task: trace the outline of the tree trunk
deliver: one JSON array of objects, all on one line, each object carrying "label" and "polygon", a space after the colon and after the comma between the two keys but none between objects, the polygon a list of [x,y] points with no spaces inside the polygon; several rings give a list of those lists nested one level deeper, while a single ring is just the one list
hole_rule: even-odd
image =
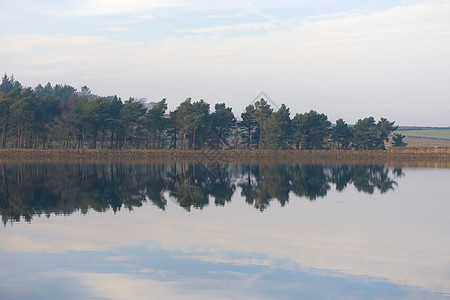
[{"label": "tree trunk", "polygon": [[263,139],[264,133],[262,127],[262,125],[260,125],[259,139],[258,142],[258,149],[260,149],[261,143],[261,142]]},{"label": "tree trunk", "polygon": [[158,145],[158,149],[163,149],[165,141],[166,140],[161,138],[162,134],[161,130],[159,133],[158,142],[159,140]]},{"label": "tree trunk", "polygon": [[101,149],[104,149],[104,142],[105,132],[102,132],[101,147]]},{"label": "tree trunk", "polygon": [[183,135],[182,150],[185,150],[185,144],[187,132],[186,131]]},{"label": "tree trunk", "polygon": [[7,125],[6,121],[3,125],[2,139],[1,142],[1,148],[6,148],[6,135]]},{"label": "tree trunk", "polygon": [[93,148],[96,149],[97,137],[97,132],[95,132],[93,138]]},{"label": "tree trunk", "polygon": [[114,134],[114,133],[115,132],[111,131],[110,143],[110,147],[108,148],[113,149]]},{"label": "tree trunk", "polygon": [[87,135],[87,129],[83,129],[82,133],[81,144],[81,148],[85,147],[84,146],[85,139]]},{"label": "tree trunk", "polygon": [[[218,147],[219,149],[221,148],[223,151],[224,145],[225,147],[225,142],[223,140],[223,136],[224,128],[221,128],[221,132],[218,143]],[[220,143],[222,140],[222,147],[221,147],[220,147]]]},{"label": "tree trunk", "polygon": [[173,138],[174,138],[174,148],[176,151],[177,143],[177,135],[175,131]]},{"label": "tree trunk", "polygon": [[17,129],[16,144],[16,148],[20,148],[20,125]]},{"label": "tree trunk", "polygon": [[161,146],[162,142],[161,137],[162,133],[163,132],[159,131],[158,136],[158,147],[157,145],[158,149],[159,149],[163,148]]},{"label": "tree trunk", "polygon": [[193,144],[192,149],[195,150],[196,150],[196,128],[194,128],[193,135]]}]

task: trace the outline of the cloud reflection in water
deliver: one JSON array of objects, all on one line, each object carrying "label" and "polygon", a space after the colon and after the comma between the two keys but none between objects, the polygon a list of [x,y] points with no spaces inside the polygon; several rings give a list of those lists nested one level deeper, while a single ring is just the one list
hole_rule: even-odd
[{"label": "cloud reflection in water", "polygon": [[[304,201],[310,197],[295,192],[291,178],[288,195],[289,205],[279,200],[287,187],[268,188],[281,180],[276,178],[273,169],[250,172],[253,187],[259,187],[253,203],[248,202],[241,186],[248,178],[237,168],[230,167],[228,171],[235,190],[224,206],[205,205],[202,210],[191,209],[188,214],[175,198],[166,202],[164,210],[143,201],[140,208],[106,213],[87,212],[72,205],[72,211],[79,210],[68,217],[56,217],[50,212],[51,218],[33,218],[30,224],[23,222],[5,226],[0,237],[0,291],[7,298],[34,296],[49,299],[65,293],[68,299],[89,298],[112,299],[161,297],[175,299],[230,299],[276,299],[317,298],[324,299],[349,298],[364,299],[447,298],[450,291],[448,249],[450,249],[450,226],[447,214],[450,207],[443,188],[450,177],[450,170],[424,169],[409,169],[403,171],[404,176],[390,176],[388,180],[397,182],[386,194],[375,185],[373,193],[362,193],[355,189],[346,188],[341,192],[332,189],[333,182],[329,181],[326,196],[316,197],[316,201]],[[148,200],[148,190],[141,193],[137,187],[145,185],[150,176],[128,176],[126,182],[134,193],[141,194]],[[278,200],[276,205],[270,200],[262,215],[255,199],[268,199],[268,195]],[[87,173],[98,183],[112,175],[95,175]],[[199,185],[209,181],[214,186],[213,180],[196,177],[194,181]],[[377,180],[384,174],[392,174],[392,170],[380,167],[384,171],[376,176]],[[170,199],[170,192],[162,189],[161,199]],[[322,168],[325,178],[333,172],[329,167]],[[113,179],[116,185],[124,186],[121,179]],[[213,192],[207,192],[211,202],[215,201]],[[106,211],[97,204],[95,210]],[[110,205],[106,197],[103,203]],[[125,190],[122,195],[130,195]]]}]

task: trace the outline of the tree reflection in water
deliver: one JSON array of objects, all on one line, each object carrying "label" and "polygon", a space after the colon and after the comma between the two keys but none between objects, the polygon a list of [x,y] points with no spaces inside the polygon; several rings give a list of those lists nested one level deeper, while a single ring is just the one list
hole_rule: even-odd
[{"label": "tree reflection in water", "polygon": [[148,202],[165,211],[169,199],[189,212],[192,208],[201,209],[210,204],[210,197],[218,207],[230,202],[238,186],[246,202],[262,212],[269,207],[271,201],[276,200],[284,207],[288,202],[291,193],[301,198],[312,200],[326,196],[333,184],[339,193],[352,184],[360,192],[372,194],[376,191],[383,193],[393,189],[398,184],[394,179],[403,176],[402,169],[389,169],[383,165],[329,165],[277,164],[212,164],[208,165],[179,163],[165,164],[131,165],[119,164],[0,164],[0,213],[5,224],[9,221],[18,221],[22,218],[29,222],[34,215],[69,214],[78,211],[84,214],[91,210],[102,212],[109,210],[116,212],[124,207],[131,210]]}]

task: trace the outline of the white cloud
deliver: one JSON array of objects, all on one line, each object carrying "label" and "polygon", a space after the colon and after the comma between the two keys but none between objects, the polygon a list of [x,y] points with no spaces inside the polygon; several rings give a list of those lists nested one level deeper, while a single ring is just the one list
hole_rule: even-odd
[{"label": "white cloud", "polygon": [[81,6],[81,9],[75,12],[78,14],[95,15],[124,14],[133,13],[139,12],[145,10],[150,10],[163,7],[169,7],[175,5],[175,2],[170,0],[128,0],[93,0],[89,1],[85,1]]},{"label": "white cloud", "polygon": [[[405,125],[448,125],[450,88],[445,79],[449,77],[450,63],[448,56],[450,49],[450,6],[448,2],[433,1],[424,3],[368,13],[353,12],[296,20],[180,28],[177,33],[185,34],[182,38],[168,35],[163,39],[145,38],[154,42],[129,43],[105,37],[30,35],[11,35],[0,39],[1,45],[10,45],[0,49],[0,54],[9,59],[1,63],[5,71],[14,73],[19,80],[35,84],[50,80],[57,82],[62,80],[74,85],[87,85],[100,94],[118,94],[125,98],[133,96],[157,99],[167,97],[172,109],[187,96],[228,102],[237,114],[243,110],[246,98],[250,102],[257,93],[264,90],[279,103],[285,102],[293,113],[314,109],[324,112],[333,120],[342,117],[350,123],[368,115],[378,118],[382,115]],[[124,10],[135,14],[143,10],[176,3],[132,1],[127,8],[124,1],[96,1],[85,4],[93,11],[118,12]],[[110,30],[125,32],[133,29],[111,26]],[[202,1],[191,4],[197,6],[209,6]],[[236,1],[225,6],[238,6]],[[145,35],[146,30],[141,29],[139,34]],[[235,38],[229,33],[240,33]],[[442,107],[439,111],[434,111],[436,106]],[[434,114],[432,120],[428,114]]]},{"label": "white cloud", "polygon": [[250,31],[258,31],[263,30],[267,31],[276,28],[276,24],[269,22],[262,22],[260,23],[251,23],[239,24],[225,25],[209,27],[200,28],[182,29],[177,29],[176,32],[184,33],[203,34],[212,34],[214,35],[228,33],[231,31],[235,32]]},{"label": "white cloud", "polygon": [[124,33],[128,33],[135,32],[139,31],[139,29],[126,27],[115,26],[113,27],[105,27],[104,30],[111,31],[111,32]]},{"label": "white cloud", "polygon": [[207,18],[213,18],[211,19],[220,18],[235,18],[240,17],[249,16],[254,14],[254,11],[250,10],[241,10],[237,12],[230,14],[212,14],[207,16]]},{"label": "white cloud", "polygon": [[144,14],[140,15],[138,14],[131,17],[136,19],[151,20],[156,18],[156,16],[154,15],[148,14]]}]

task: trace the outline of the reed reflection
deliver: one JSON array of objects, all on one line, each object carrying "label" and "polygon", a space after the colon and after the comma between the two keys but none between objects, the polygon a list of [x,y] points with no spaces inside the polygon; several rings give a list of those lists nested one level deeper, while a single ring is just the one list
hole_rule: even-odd
[{"label": "reed reflection", "polygon": [[404,175],[402,169],[389,169],[383,165],[334,165],[270,164],[213,164],[209,165],[173,163],[167,164],[133,165],[121,164],[12,164],[0,164],[0,213],[5,224],[9,221],[18,221],[22,218],[30,222],[35,215],[68,214],[78,211],[85,214],[90,210],[101,212],[109,210],[117,211],[123,208],[131,210],[148,202],[163,210],[167,209],[168,199],[187,210],[204,208],[210,204],[210,199],[214,199],[215,206],[223,206],[230,202],[237,189],[246,202],[262,212],[267,209],[272,201],[278,201],[283,207],[287,204],[292,194],[312,201],[326,196],[332,187],[341,192],[352,184],[360,192],[372,194],[376,191],[383,193],[393,190],[397,183],[395,179]]}]

